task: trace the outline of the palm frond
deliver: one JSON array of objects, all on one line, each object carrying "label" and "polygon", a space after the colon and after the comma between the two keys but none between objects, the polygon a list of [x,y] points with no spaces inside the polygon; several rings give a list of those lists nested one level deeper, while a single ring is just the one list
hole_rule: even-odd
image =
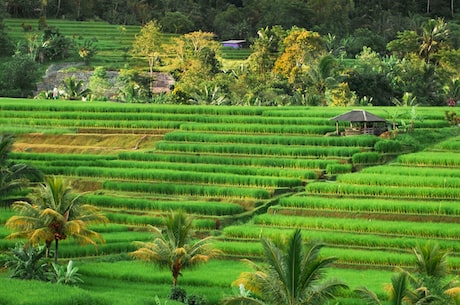
[{"label": "palm frond", "polygon": [[355,289],[354,292],[358,294],[362,300],[366,302],[366,305],[382,305],[382,303],[376,294],[367,288],[365,287],[359,287]]},{"label": "palm frond", "polygon": [[334,299],[340,289],[348,289],[347,285],[341,281],[336,279],[332,279],[309,287],[305,292],[306,293],[299,304],[312,305],[320,305],[324,304],[329,300]]},{"label": "palm frond", "polygon": [[286,287],[289,291],[290,297],[293,299],[297,299],[302,290],[302,287],[298,285],[301,281],[303,270],[298,266],[302,266],[303,254],[303,248],[301,230],[297,229],[289,241],[288,247],[286,253],[286,271],[287,275],[286,278],[287,282],[285,283]]},{"label": "palm frond", "polygon": [[394,275],[391,280],[392,282],[392,292],[391,297],[390,297],[393,303],[391,304],[396,305],[402,305],[403,303],[404,298],[406,298],[408,294],[407,287],[407,272],[406,274],[405,272]]}]

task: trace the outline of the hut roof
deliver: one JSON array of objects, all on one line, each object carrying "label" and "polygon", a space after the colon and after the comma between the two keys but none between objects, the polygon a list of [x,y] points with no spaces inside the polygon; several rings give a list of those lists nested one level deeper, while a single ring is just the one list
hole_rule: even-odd
[{"label": "hut roof", "polygon": [[386,122],[386,120],[368,112],[364,110],[352,110],[348,112],[334,117],[329,120],[340,121],[361,122]]}]

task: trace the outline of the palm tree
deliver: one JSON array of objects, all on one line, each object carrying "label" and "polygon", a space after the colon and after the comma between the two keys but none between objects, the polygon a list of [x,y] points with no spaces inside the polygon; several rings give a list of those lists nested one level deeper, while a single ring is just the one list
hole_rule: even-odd
[{"label": "palm tree", "polygon": [[[389,297],[391,301],[390,305],[401,305],[405,304],[406,297],[410,294],[408,287],[408,273],[402,272],[392,276],[392,282],[389,288]],[[374,292],[371,291],[364,287],[356,288],[355,292],[365,301],[367,305],[382,305],[383,303]]]},{"label": "palm tree", "polygon": [[307,81],[309,84],[309,88],[311,88],[313,92],[322,98],[322,102],[325,106],[327,104],[326,99],[326,90],[331,89],[337,88],[340,82],[339,77],[335,74],[334,69],[337,63],[333,56],[329,54],[326,55],[321,57],[317,63],[317,64],[311,66],[306,75]]},{"label": "palm tree", "polygon": [[336,293],[339,289],[347,288],[346,284],[334,279],[323,282],[324,271],[337,259],[333,257],[321,258],[319,253],[324,245],[322,243],[312,242],[305,248],[302,239],[301,230],[297,229],[285,245],[279,247],[271,241],[267,239],[262,239],[262,243],[265,253],[264,257],[265,265],[258,265],[248,260],[245,260],[255,271],[242,273],[236,283],[246,286],[255,296],[241,295],[224,300],[224,305],[243,304],[275,304],[290,305],[325,304],[327,300],[334,298]]},{"label": "palm tree", "polygon": [[[441,250],[438,244],[430,242],[424,245],[419,245],[413,250],[415,257],[415,261],[416,265],[414,273],[404,270],[392,277],[392,284],[389,295],[392,305],[415,304],[458,305],[460,300],[458,298],[460,295],[460,286],[456,279],[445,279],[449,273],[447,262],[448,252]],[[355,290],[365,301],[369,305],[374,304],[381,305],[383,302],[379,300],[377,296],[366,288],[359,288]]]},{"label": "palm tree", "polygon": [[161,267],[169,268],[172,274],[174,287],[177,286],[177,280],[181,273],[182,269],[206,262],[211,258],[217,256],[220,252],[210,247],[210,242],[211,236],[194,242],[192,241],[193,219],[187,215],[184,211],[180,210],[174,212],[172,210],[165,220],[166,230],[166,234],[162,234],[161,230],[152,226],[149,227],[156,237],[152,242],[134,242],[140,248],[129,254],[140,260],[157,263]]},{"label": "palm tree", "polygon": [[459,102],[460,98],[460,78],[456,77],[452,77],[447,81],[445,86],[443,88],[449,106],[456,106],[458,100]]},{"label": "palm tree", "polygon": [[457,304],[451,296],[460,294],[460,286],[455,278],[450,280],[445,278],[449,274],[449,270],[447,260],[449,252],[441,249],[437,243],[429,242],[423,245],[419,245],[413,250],[415,257],[416,265],[415,274],[409,274],[409,279],[412,285],[415,289],[411,298],[413,303],[422,304]]},{"label": "palm tree", "polygon": [[41,181],[43,177],[42,173],[38,170],[26,164],[18,164],[8,161],[8,157],[11,151],[15,139],[13,135],[9,134],[0,134],[0,202],[5,204],[12,201],[12,196],[18,191],[28,186],[29,180],[36,181]]},{"label": "palm tree", "polygon": [[449,32],[447,24],[441,17],[436,19],[431,19],[424,23],[421,28],[422,32],[420,38],[420,42],[419,52],[420,56],[424,59],[426,63],[430,63],[431,55],[440,49],[447,39],[449,35]]},{"label": "palm tree", "polygon": [[53,241],[55,242],[54,257],[56,264],[58,259],[59,241],[65,240],[69,235],[82,244],[91,244],[96,246],[96,241],[104,242],[102,236],[93,230],[88,229],[88,224],[104,223],[108,221],[106,217],[100,213],[96,207],[82,203],[79,196],[75,195],[71,192],[70,182],[59,177],[53,176],[47,178],[45,183],[41,184],[35,197],[31,203],[24,201],[18,201],[14,203],[12,207],[19,215],[12,216],[6,223],[6,226],[17,231],[8,236],[8,238],[26,238],[30,243],[35,244],[45,242],[47,250],[47,256],[49,256],[51,245]]}]

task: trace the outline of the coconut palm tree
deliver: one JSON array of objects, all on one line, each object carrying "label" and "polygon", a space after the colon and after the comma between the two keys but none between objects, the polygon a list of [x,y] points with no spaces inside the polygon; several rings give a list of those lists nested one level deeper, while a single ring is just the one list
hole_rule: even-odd
[{"label": "coconut palm tree", "polygon": [[454,304],[459,304],[452,296],[460,296],[460,285],[456,279],[448,279],[446,278],[449,273],[449,269],[447,261],[449,252],[441,249],[437,243],[429,242],[423,245],[419,245],[413,250],[416,264],[415,274],[409,273],[409,280],[414,289],[411,299],[412,303],[417,304],[437,304],[441,305]]},{"label": "coconut palm tree", "polygon": [[297,229],[285,245],[278,246],[268,239],[262,239],[265,265],[258,265],[248,260],[245,260],[255,271],[242,273],[236,283],[243,285],[251,291],[253,296],[241,295],[224,300],[224,305],[243,304],[267,304],[298,305],[325,304],[327,300],[334,298],[338,290],[348,288],[345,284],[335,279],[323,281],[325,269],[337,259],[333,257],[321,258],[319,253],[324,245],[317,242],[310,243],[305,248],[302,239],[301,230]]},{"label": "coconut palm tree", "polygon": [[326,105],[326,91],[332,89],[337,88],[339,85],[341,76],[337,75],[334,70],[337,63],[335,59],[332,55],[328,54],[319,58],[318,63],[311,65],[305,76],[307,81],[309,90],[321,97],[323,105]]},{"label": "coconut palm tree", "polygon": [[12,216],[6,223],[6,226],[17,231],[8,236],[8,238],[26,238],[30,243],[35,244],[45,242],[47,250],[47,256],[49,256],[51,245],[55,241],[54,258],[56,264],[58,259],[59,242],[70,236],[82,244],[91,244],[96,246],[96,241],[104,242],[102,236],[93,230],[88,229],[88,224],[104,223],[108,221],[106,217],[100,213],[96,207],[82,203],[79,197],[71,192],[70,182],[60,177],[53,176],[47,177],[46,182],[41,184],[38,189],[36,196],[32,199],[32,203],[24,201],[18,201],[14,203],[12,207],[19,215]]},{"label": "coconut palm tree", "polygon": [[431,19],[422,24],[421,30],[419,51],[419,55],[424,59],[426,63],[429,63],[432,55],[442,48],[443,44],[445,44],[447,39],[449,35],[449,30],[446,22],[441,18]]},{"label": "coconut palm tree", "polygon": [[178,277],[182,274],[182,269],[194,266],[198,264],[206,262],[210,259],[218,255],[219,251],[210,247],[210,239],[213,237],[209,237],[196,241],[192,241],[193,233],[193,219],[187,215],[183,210],[173,211],[165,218],[166,233],[162,234],[161,230],[156,227],[150,226],[150,230],[154,233],[155,239],[150,242],[134,242],[138,249],[129,254],[138,259],[155,263],[170,270],[173,278],[173,286],[177,286]]},{"label": "coconut palm tree", "polygon": [[[448,252],[441,250],[438,244],[430,242],[424,245],[419,245],[413,250],[415,257],[415,271],[412,273],[406,270],[402,270],[397,274],[392,277],[392,284],[389,293],[390,300],[392,305],[415,304],[450,305],[456,305],[460,304],[460,285],[456,279],[447,279],[446,277],[449,273],[447,262]],[[383,302],[372,292],[365,288],[359,288],[355,290],[368,305],[374,304],[381,305]]]},{"label": "coconut palm tree", "polygon": [[42,173],[38,170],[28,165],[10,162],[8,158],[15,140],[14,136],[10,134],[0,134],[0,203],[5,204],[9,202],[14,201],[13,197],[16,192],[27,187],[30,181],[41,181],[43,177]]},{"label": "coconut palm tree", "polygon": [[[408,273],[403,272],[393,275],[391,280],[392,282],[388,289],[389,294],[389,298],[391,301],[390,305],[401,305],[406,304],[407,296],[411,294],[408,284]],[[364,287],[356,288],[355,292],[365,301],[367,305],[382,305],[383,303],[375,293],[371,291]]]}]

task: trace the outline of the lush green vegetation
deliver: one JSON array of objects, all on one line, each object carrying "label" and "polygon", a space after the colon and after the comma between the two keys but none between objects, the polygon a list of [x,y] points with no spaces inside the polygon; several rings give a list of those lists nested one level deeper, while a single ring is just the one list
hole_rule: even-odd
[{"label": "lush green vegetation", "polygon": [[[428,250],[444,259],[444,251],[450,250],[449,266],[456,273],[460,268],[458,238],[459,141],[457,103],[460,97],[459,66],[459,28],[454,1],[353,1],[277,1],[275,8],[272,1],[126,1],[24,1],[0,5],[0,96],[37,97],[33,100],[0,98],[0,136],[15,134],[14,145],[1,147],[0,250],[4,254],[15,248],[27,265],[35,248],[23,249],[7,237],[15,231],[4,226],[15,214],[8,203],[16,199],[32,200],[22,176],[14,171],[32,166],[49,175],[67,176],[82,201],[98,207],[110,223],[103,225],[91,224],[85,231],[102,235],[104,243],[83,246],[69,237],[75,225],[45,237],[48,248],[53,239],[59,246],[59,266],[48,264],[56,282],[78,283],[80,288],[6,279],[12,271],[1,269],[2,284],[7,291],[0,299],[0,304],[18,304],[27,299],[34,304],[174,304],[168,297],[171,282],[169,273],[132,260],[126,254],[137,250],[134,241],[145,245],[153,239],[147,225],[164,226],[163,216],[171,210],[181,209],[194,216],[195,240],[212,234],[216,248],[223,252],[221,259],[187,272],[179,281],[190,295],[205,296],[211,305],[220,303],[225,296],[242,294],[230,284],[249,268],[239,263],[238,258],[262,259],[266,253],[259,239],[266,238],[281,245],[297,227],[306,239],[323,242],[322,255],[338,257],[327,276],[341,279],[350,286],[333,304],[364,304],[362,283],[377,294],[376,299],[387,299],[382,285],[391,281],[403,288],[409,276],[411,285],[402,295],[443,288],[424,283],[424,275],[403,273],[391,278],[389,271],[396,267],[414,268],[414,250],[419,261]],[[351,108],[318,106],[358,106],[387,119],[393,129],[385,139],[371,136],[337,137],[334,117]],[[248,40],[243,50],[220,46],[215,35],[221,40],[240,38]],[[154,81],[170,75],[175,81],[157,92]],[[49,81],[37,92],[35,84],[46,72]],[[59,222],[64,228],[70,214],[59,210]],[[436,242],[440,249],[418,247],[429,240]],[[36,220],[47,233],[50,226],[41,224],[49,210]],[[63,80],[52,79],[57,70],[66,75]],[[442,283],[447,269],[443,269],[435,280]],[[15,234],[31,239],[30,229]],[[339,133],[349,124],[339,123]],[[39,267],[42,261],[35,261],[30,268]],[[72,260],[79,269],[72,269]]]},{"label": "lush green vegetation", "polygon": [[[335,8],[325,15],[317,1],[276,3],[281,7],[280,14],[288,16],[257,20],[256,16],[273,16],[271,5],[255,5],[248,3],[229,4],[225,1],[201,8],[200,12],[210,24],[196,23],[181,12],[196,11],[202,4],[195,3],[195,10],[186,4],[178,3],[152,8],[148,2],[138,3],[126,11],[158,12],[159,16],[148,14],[121,20],[96,12],[93,6],[78,7],[77,12],[87,11],[88,15],[74,16],[75,11],[65,4],[61,9],[43,0],[39,19],[14,18],[6,19],[2,30],[16,47],[9,50],[13,57],[5,57],[0,82],[0,92],[4,96],[37,96],[41,98],[83,99],[166,104],[257,105],[325,105],[340,106],[363,105],[386,106],[394,104],[408,106],[403,112],[393,112],[392,117],[402,128],[411,129],[416,125],[433,128],[439,123],[420,116],[411,106],[418,105],[455,105],[459,97],[458,65],[457,61],[459,29],[454,7],[440,1],[428,1],[425,12],[419,4],[381,2],[371,8],[367,2],[349,3],[334,0],[326,4]],[[242,49],[223,47],[216,39],[216,33],[221,40],[232,32],[236,23],[242,27],[236,38],[244,37],[251,44]],[[53,78],[36,92],[32,86],[50,63],[71,63],[69,68],[63,70],[58,64],[48,71],[48,76],[59,70],[64,79]],[[23,4],[1,7],[14,16],[31,17],[23,11],[29,5]],[[92,22],[72,21],[48,15],[49,11],[66,12],[78,20],[90,18]],[[113,8],[107,3],[98,3],[99,7],[107,7],[113,14],[126,4],[111,0],[116,3]],[[157,88],[155,81],[162,81],[166,74],[172,78],[163,87]],[[377,21],[383,13],[390,22],[383,24]],[[357,16],[374,15],[365,22]],[[72,67],[76,62],[83,63],[81,67]],[[58,86],[56,95],[49,89]],[[294,7],[303,14],[293,14]],[[453,111],[451,124],[457,120]]]},{"label": "lush green vegetation", "polygon": [[[332,273],[354,289],[361,283],[352,279],[351,270],[370,269],[382,279],[368,286],[383,299],[386,295],[381,285],[389,281],[389,269],[399,266],[410,268],[413,264],[412,248],[433,239],[443,249],[451,250],[449,265],[454,270],[460,269],[459,250],[456,240],[459,210],[456,204],[458,184],[454,161],[434,166],[435,160],[454,160],[455,151],[448,143],[458,142],[458,130],[455,126],[438,129],[416,128],[411,132],[399,131],[395,138],[386,139],[370,136],[339,137],[321,132],[299,134],[296,128],[325,127],[335,129],[329,119],[347,109],[307,107],[303,108],[226,107],[92,103],[60,101],[0,99],[0,107],[6,130],[17,130],[14,151],[8,155],[11,161],[32,165],[48,175],[62,175],[72,179],[74,191],[84,193],[80,199],[99,208],[110,222],[105,225],[90,225],[90,229],[102,235],[104,244],[81,246],[70,238],[59,242],[60,262],[72,259],[79,268],[83,282],[78,286],[100,302],[112,302],[128,291],[149,291],[148,295],[140,292],[132,302],[145,303],[156,295],[163,299],[167,298],[172,283],[168,274],[129,259],[125,254],[137,250],[134,241],[148,242],[153,239],[145,225],[163,226],[162,217],[171,210],[182,209],[193,215],[197,236],[215,235],[214,246],[223,253],[221,261],[208,263],[223,274],[219,279],[207,276],[207,265],[188,271],[179,280],[190,294],[205,295],[212,304],[217,304],[226,296],[234,294],[231,284],[246,267],[237,263],[239,258],[260,259],[264,252],[259,238],[265,237],[275,241],[286,239],[295,228],[301,228],[305,237],[325,243],[322,254],[337,257]],[[169,129],[150,129],[129,123],[137,116],[165,124],[171,120],[178,123]],[[445,122],[444,109],[417,107],[418,113],[430,118],[437,127]],[[55,124],[75,120],[88,126],[84,128],[69,124],[67,134],[49,132],[48,118],[53,118]],[[31,134],[15,127],[20,123],[26,125],[33,117],[39,118],[33,129],[46,133]],[[352,291],[342,293],[338,302],[360,304]],[[3,252],[15,246],[15,241],[2,238],[0,245]],[[373,107],[370,111],[388,118],[392,109]],[[280,134],[278,129],[269,129],[282,123],[284,119],[293,127]],[[108,128],[103,123],[112,114],[118,119],[119,125]],[[6,209],[0,213],[3,224],[13,215],[13,211]],[[13,232],[1,226],[0,237],[5,237]],[[307,152],[306,148],[324,152],[316,156]],[[368,159],[380,166],[363,167]],[[297,150],[303,152],[289,157],[279,157]],[[179,149],[183,144],[195,148],[191,151]],[[219,126],[221,131],[211,131],[207,126]],[[200,126],[201,131],[187,129],[192,125]],[[325,152],[342,150],[339,156]],[[366,154],[376,155],[378,160],[371,160]],[[232,148],[223,155],[223,147]],[[339,123],[339,130],[347,126]],[[245,126],[243,131],[234,126]],[[402,151],[411,153],[397,156]],[[146,274],[145,267],[153,271]]]}]

